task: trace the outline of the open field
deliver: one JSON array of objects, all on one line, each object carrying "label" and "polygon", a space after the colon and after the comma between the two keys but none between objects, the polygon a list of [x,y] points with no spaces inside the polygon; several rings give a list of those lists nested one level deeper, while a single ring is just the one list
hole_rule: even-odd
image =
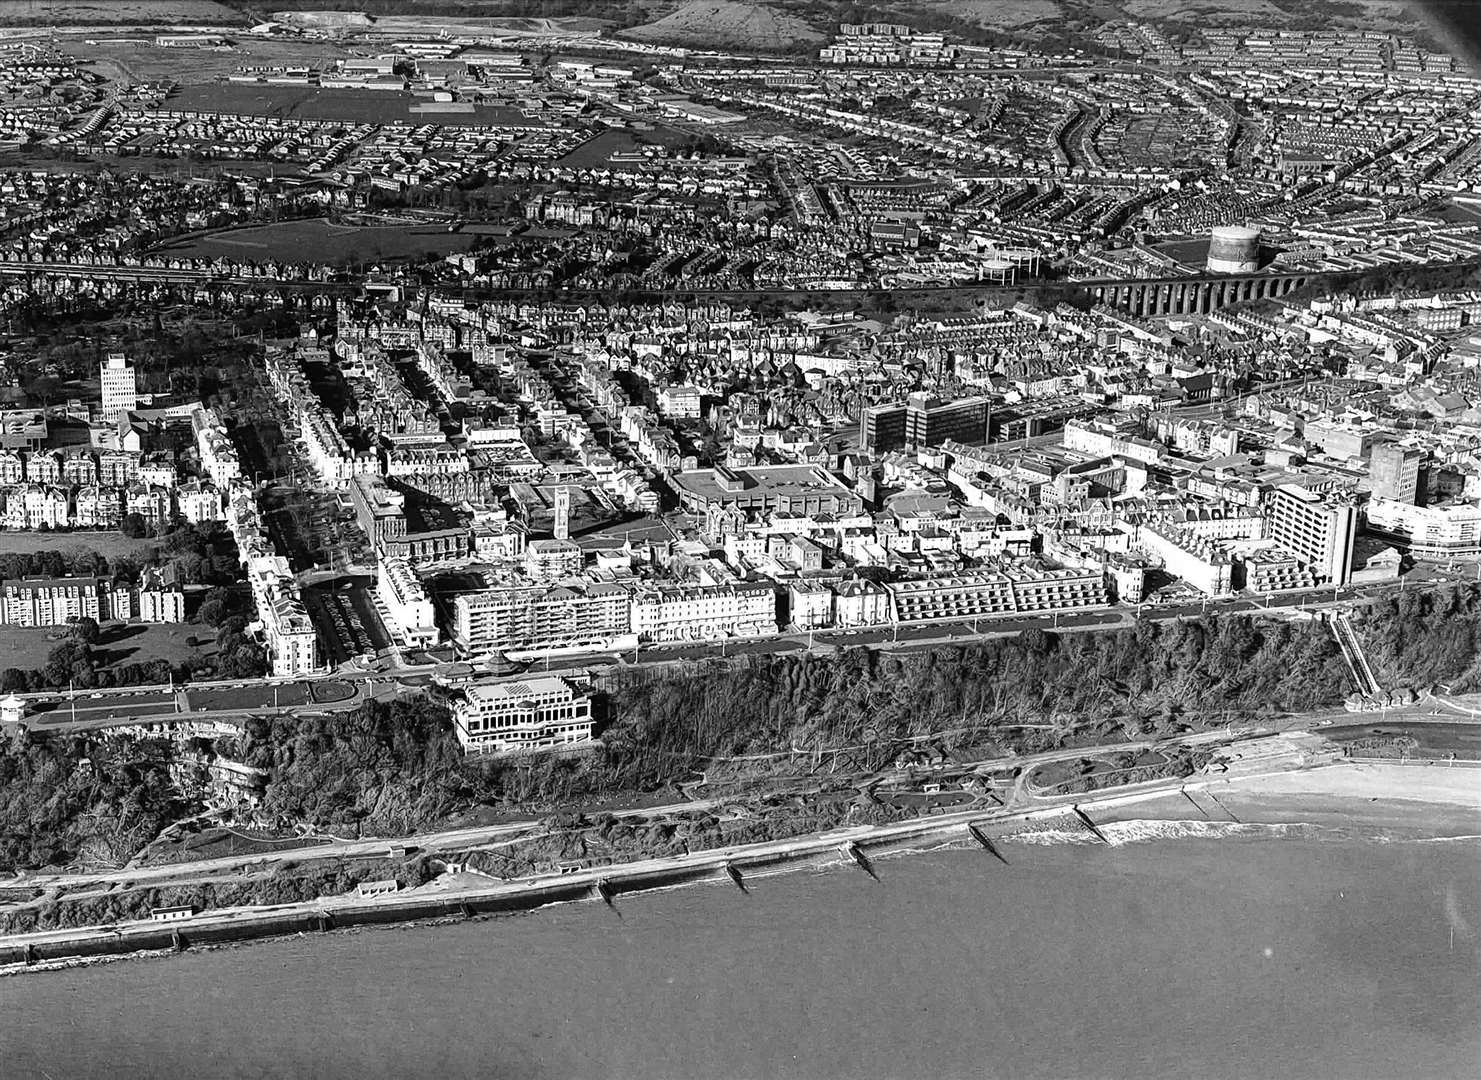
[{"label": "open field", "polygon": [[650,130],[610,129],[600,132],[559,159],[557,163],[566,168],[599,168],[610,164],[613,154],[628,153],[640,150],[645,146],[660,146],[674,151],[694,142],[694,136],[671,128],[656,126]]},{"label": "open field", "polygon": [[135,37],[93,38],[70,37],[63,39],[68,52],[93,65],[107,77],[144,81],[167,80],[187,84],[211,84],[216,77],[230,74],[240,67],[256,65],[303,65],[320,69],[330,68],[334,61],[346,55],[346,51],[328,42],[234,37],[231,49],[186,49],[157,47],[152,38]]},{"label": "open field", "polygon": [[1161,18],[1180,21],[1199,21],[1214,25],[1226,24],[1272,26],[1285,22],[1284,12],[1270,0],[1171,0],[1126,0],[1123,7],[1127,15],[1134,18]]},{"label": "open field", "polygon": [[241,13],[213,0],[0,0],[0,23],[15,25],[132,25],[149,26],[188,25],[242,25],[245,21]]},{"label": "open field", "polygon": [[428,112],[415,110],[431,105],[430,96],[401,91],[353,89],[255,83],[249,84],[232,83],[186,86],[168,98],[168,108],[243,115],[335,121],[346,123],[426,122],[434,117],[438,122],[462,126],[496,126],[506,123],[525,125],[532,123],[521,111],[497,105],[476,105],[469,112]]},{"label": "open field", "polygon": [[945,3],[935,2],[922,6],[930,11],[959,18],[993,29],[1008,29],[1026,26],[1039,22],[1058,19],[1064,15],[1063,5],[1053,0],[949,0]]},{"label": "open field", "polygon": [[[214,632],[210,628],[187,624],[144,624],[104,623],[93,653],[101,668],[111,668],[121,664],[144,662],[159,659],[180,663],[194,652],[207,656],[215,652]],[[45,666],[49,653],[68,635],[65,627],[7,627],[0,627],[0,668],[38,669]],[[199,646],[190,645],[190,639],[198,635],[202,641]]]},{"label": "open field", "polygon": [[700,48],[738,48],[770,51],[793,50],[799,46],[821,44],[826,36],[803,20],[777,7],[734,0],[690,0],[656,21],[621,31],[619,36],[636,40],[682,45]]},{"label": "open field", "polygon": [[500,5],[489,5],[490,17],[458,17],[442,15],[377,15],[375,26],[378,32],[423,33],[434,31],[452,36],[464,35],[473,36],[486,35],[493,31],[503,34],[547,35],[554,33],[565,35],[588,34],[595,38],[601,30],[618,24],[610,19],[581,16],[546,18],[497,16]]},{"label": "open field", "polygon": [[407,92],[379,90],[328,89],[306,86],[258,84],[212,84],[185,87],[168,99],[168,106],[175,109],[247,115],[335,120],[351,123],[374,123],[407,120],[412,116],[410,107],[425,100]]},{"label": "open field", "polygon": [[109,560],[121,557],[148,557],[158,546],[158,541],[151,539],[132,539],[116,531],[96,532],[85,531],[59,532],[0,531],[0,554],[27,554],[45,551],[82,551],[99,553]]},{"label": "open field", "polygon": [[1115,4],[1127,19],[1181,23],[1192,26],[1277,28],[1302,26],[1313,29],[1318,20],[1322,29],[1366,30],[1378,32],[1423,33],[1427,28],[1415,5],[1398,0],[1354,0],[1296,5],[1269,0],[1119,0]]},{"label": "open field", "polygon": [[173,254],[191,257],[245,259],[251,261],[282,260],[292,262],[308,261],[337,264],[417,257],[431,251],[441,255],[470,249],[475,236],[419,226],[344,226],[316,219],[228,230],[199,236],[161,249]]}]

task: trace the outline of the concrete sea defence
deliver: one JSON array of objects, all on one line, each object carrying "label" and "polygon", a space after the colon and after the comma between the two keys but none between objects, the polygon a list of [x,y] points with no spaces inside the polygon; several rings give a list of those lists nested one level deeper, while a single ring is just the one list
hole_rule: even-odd
[{"label": "concrete sea defence", "polygon": [[[1364,806],[1375,790],[1391,799],[1419,800],[1411,805],[1477,806],[1474,789],[1456,776],[1456,792],[1428,792],[1435,783],[1414,784],[1418,770],[1339,764],[1309,769],[1248,774],[1236,780],[1152,781],[1093,797],[1006,814],[981,807],[881,826],[855,826],[809,836],[605,866],[523,881],[488,880],[468,887],[438,889],[436,885],[371,899],[342,896],[294,905],[214,910],[186,918],[56,930],[0,937],[0,967],[100,958],[368,926],[525,912],[553,904],[595,899],[612,903],[616,897],[704,882],[730,882],[744,889],[748,879],[797,869],[852,865],[872,875],[871,858],[947,843],[970,844],[1008,864],[997,843],[1028,827],[1075,833],[1092,842],[1115,842],[1102,831],[1107,812],[1119,818],[1127,807],[1216,787],[1227,800],[1244,787],[1255,801],[1269,796],[1300,808],[1325,791],[1338,798],[1362,795]],[[1201,819],[1198,801],[1189,799]],[[1149,807],[1153,819],[1163,815]]]},{"label": "concrete sea defence", "polygon": [[134,922],[105,927],[78,927],[0,938],[0,966],[125,955],[131,953],[225,944],[271,937],[407,922],[523,912],[552,904],[646,892],[708,881],[730,881],[742,886],[748,876],[837,863],[873,853],[882,854],[948,838],[970,839],[965,826],[979,818],[979,828],[992,826],[981,810],[886,826],[848,828],[814,836],[603,867],[523,882],[497,882],[470,888],[396,894],[364,902],[335,896],[313,903],[214,911],[166,922]]}]

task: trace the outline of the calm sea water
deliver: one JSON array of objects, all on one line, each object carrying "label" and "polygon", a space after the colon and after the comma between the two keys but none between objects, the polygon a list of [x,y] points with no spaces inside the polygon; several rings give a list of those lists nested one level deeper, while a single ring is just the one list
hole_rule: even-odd
[{"label": "calm sea water", "polygon": [[1388,843],[1192,839],[1110,848],[1009,846],[1010,867],[977,852],[953,851],[883,861],[878,884],[854,870],[761,879],[749,895],[716,885],[621,900],[617,912],[589,903],[485,922],[332,935],[0,980],[0,1076],[63,1077],[903,1078],[1320,1077],[1477,1077],[1481,1063],[1481,845],[1474,841]]},{"label": "calm sea water", "polygon": [[1451,39],[1451,46],[1461,58],[1469,63],[1472,72],[1481,71],[1481,3],[1476,0],[1410,0],[1410,8],[1439,26]]}]

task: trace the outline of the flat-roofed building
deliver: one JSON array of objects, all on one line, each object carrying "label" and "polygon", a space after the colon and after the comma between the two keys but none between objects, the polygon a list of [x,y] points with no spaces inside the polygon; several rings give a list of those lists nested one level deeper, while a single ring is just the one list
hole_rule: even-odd
[{"label": "flat-roofed building", "polygon": [[554,581],[573,576],[579,573],[584,561],[583,551],[576,543],[567,539],[542,539],[529,541],[525,548],[523,559],[526,573],[535,581]]},{"label": "flat-roofed building", "polygon": [[886,587],[891,597],[894,621],[911,622],[939,619],[990,617],[1014,613],[1017,609],[1011,584],[1003,574],[982,572],[931,577],[890,583]]},{"label": "flat-roofed building", "polygon": [[1350,497],[1333,493],[1317,492],[1296,484],[1282,484],[1271,492],[1267,504],[1268,537],[1299,558],[1319,582],[1345,585],[1351,577],[1357,526],[1357,511]]},{"label": "flat-roofed building", "polygon": [[859,438],[861,449],[878,452],[902,449],[906,446],[906,404],[899,402],[868,406],[861,411]]},{"label": "flat-roofed building", "polygon": [[755,512],[776,512],[797,516],[825,513],[844,515],[859,513],[863,501],[828,471],[817,465],[803,464],[736,468],[719,467],[682,472],[674,475],[672,481],[686,510],[703,514],[711,504],[728,505]]},{"label": "flat-roofed building", "polygon": [[1469,502],[1422,506],[1406,501],[1375,496],[1365,504],[1367,531],[1389,540],[1418,557],[1450,557],[1481,554],[1481,503]]},{"label": "flat-roofed building", "polygon": [[702,395],[699,389],[691,385],[664,386],[657,394],[658,409],[663,415],[675,419],[698,419],[701,414]]},{"label": "flat-roofed building", "polygon": [[1373,446],[1370,458],[1370,478],[1373,497],[1411,504],[1418,503],[1418,483],[1420,467],[1425,454],[1420,450],[1391,443],[1381,443]]},{"label": "flat-roofed building", "polygon": [[135,368],[123,353],[110,353],[100,366],[101,402],[101,412],[104,418],[111,420],[137,408],[137,388]]},{"label": "flat-roofed building", "polygon": [[531,752],[592,742],[594,722],[591,693],[572,681],[556,677],[537,677],[505,682],[476,684],[465,687],[452,708],[457,736],[465,752],[476,753]]},{"label": "flat-roofed building", "polygon": [[1086,610],[1105,606],[1110,603],[1104,575],[1098,570],[1013,570],[1006,572],[981,571],[933,576],[891,583],[885,586],[891,597],[894,620],[902,622],[988,618],[1023,613]]},{"label": "flat-roofed building", "polygon": [[48,423],[44,414],[33,410],[2,410],[0,414],[0,446],[6,449],[35,451],[41,449],[48,436]]},{"label": "flat-roofed building", "polygon": [[77,618],[85,616],[101,622],[114,617],[111,591],[100,579],[91,577],[65,577],[61,578],[31,578],[9,579],[0,584],[0,602],[3,606],[3,622],[8,625],[31,627],[64,625]]},{"label": "flat-roofed building", "polygon": [[380,559],[377,564],[377,595],[388,616],[391,628],[404,644],[414,647],[426,647],[436,643],[440,634],[436,625],[433,605],[421,583],[403,559]]},{"label": "flat-roofed building", "polygon": [[908,399],[905,418],[905,445],[907,449],[936,448],[949,440],[968,445],[981,445],[987,442],[992,400],[982,396],[943,401],[922,393],[914,393]]},{"label": "flat-roofed building", "polygon": [[510,653],[591,650],[631,646],[630,593],[620,585],[602,583],[570,583],[549,587],[504,586],[456,595],[449,604],[449,636],[464,654],[475,656],[496,650]]},{"label": "flat-roofed building", "polygon": [[349,493],[359,526],[376,550],[380,551],[393,542],[404,538],[406,531],[405,497],[401,492],[393,490],[382,477],[371,475],[359,475],[349,484]]},{"label": "flat-roofed building", "polygon": [[137,593],[137,617],[144,623],[156,623],[177,624],[185,621],[185,600],[183,591],[174,578],[173,572],[166,573],[157,567],[149,567],[142,572]]}]

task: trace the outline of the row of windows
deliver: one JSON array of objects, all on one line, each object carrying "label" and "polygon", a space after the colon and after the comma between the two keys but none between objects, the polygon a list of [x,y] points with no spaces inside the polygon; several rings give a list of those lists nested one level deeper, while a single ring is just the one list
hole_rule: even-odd
[{"label": "row of windows", "polygon": [[534,730],[508,732],[496,736],[488,734],[474,735],[470,732],[467,742],[472,745],[527,744],[548,744],[581,741],[591,737],[591,729],[590,724],[550,727]]}]

